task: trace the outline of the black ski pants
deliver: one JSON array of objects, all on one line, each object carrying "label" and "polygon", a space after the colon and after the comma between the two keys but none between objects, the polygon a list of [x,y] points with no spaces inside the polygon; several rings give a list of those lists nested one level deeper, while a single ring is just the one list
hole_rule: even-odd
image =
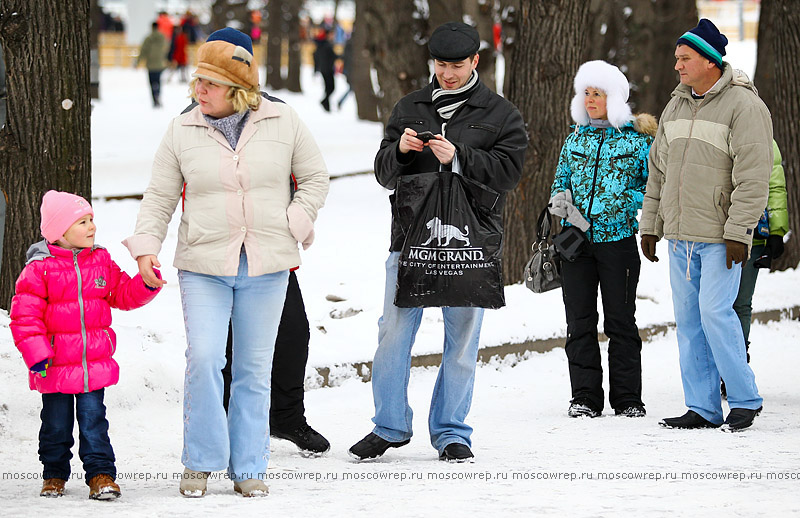
[{"label": "black ski pants", "polygon": [[[270,421],[270,428],[289,432],[306,423],[304,412],[304,383],[310,335],[309,325],[302,296],[295,272],[290,271],[287,292],[276,341],[272,366]],[[232,348],[232,334],[229,326],[226,354],[227,363],[222,371],[224,383],[224,406],[227,411],[230,392]]]},{"label": "black ski pants", "polygon": [[597,289],[599,283],[604,315],[604,331],[608,338],[610,401],[612,408],[621,410],[633,404],[641,405],[641,341],[635,319],[635,299],[641,264],[635,235],[618,241],[603,243],[590,243],[574,262],[562,261],[562,288],[567,324],[566,350],[573,398],[587,398],[596,410],[602,411],[604,404],[603,375],[598,335]]}]

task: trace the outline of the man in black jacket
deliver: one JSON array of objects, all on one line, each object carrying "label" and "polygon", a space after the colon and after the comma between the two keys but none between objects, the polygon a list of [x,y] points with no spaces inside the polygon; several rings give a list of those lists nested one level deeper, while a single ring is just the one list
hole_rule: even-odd
[{"label": "man in black jacket", "polygon": [[[429,85],[404,97],[394,107],[375,161],[375,173],[379,184],[390,189],[396,188],[399,176],[447,170],[459,173],[501,193],[511,191],[519,181],[528,140],[521,114],[512,104],[490,90],[479,81],[476,70],[480,40],[477,30],[463,23],[450,22],[436,28],[429,41],[429,50],[434,63],[435,76]],[[406,445],[412,436],[412,411],[408,404],[407,393],[411,361],[411,351],[422,316],[422,308],[401,308],[394,304],[399,258],[404,236],[397,219],[393,217],[390,252],[386,265],[387,274],[383,315],[379,321],[379,342],[373,363],[372,382],[375,407],[374,430],[349,449],[350,455],[359,460],[380,457],[388,448]],[[431,444],[438,450],[440,461],[463,462],[473,460],[470,437],[472,429],[465,421],[471,402],[483,309],[472,307],[443,307],[445,334],[442,363],[434,390],[429,417]],[[502,215],[503,194],[492,210]],[[434,136],[424,136],[425,131],[433,132]],[[390,197],[394,209],[395,195]]]}]

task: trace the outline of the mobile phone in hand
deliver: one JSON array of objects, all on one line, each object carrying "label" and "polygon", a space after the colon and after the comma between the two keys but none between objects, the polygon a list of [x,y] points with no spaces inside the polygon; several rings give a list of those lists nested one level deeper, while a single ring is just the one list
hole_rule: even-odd
[{"label": "mobile phone in hand", "polygon": [[416,134],[416,138],[426,143],[430,140],[435,139],[435,135],[430,131],[423,131]]}]

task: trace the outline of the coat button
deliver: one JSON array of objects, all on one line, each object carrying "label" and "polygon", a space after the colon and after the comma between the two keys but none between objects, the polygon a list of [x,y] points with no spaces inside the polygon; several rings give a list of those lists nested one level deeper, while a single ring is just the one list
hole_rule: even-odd
[{"label": "coat button", "polygon": [[240,189],[241,190],[237,190],[237,195],[242,195],[243,193],[244,192]]},{"label": "coat button", "polygon": [[232,157],[234,161],[238,161],[238,157],[239,159],[238,155],[235,155]]},{"label": "coat button", "polygon": [[241,229],[242,232],[246,232],[246,227],[242,226]]}]

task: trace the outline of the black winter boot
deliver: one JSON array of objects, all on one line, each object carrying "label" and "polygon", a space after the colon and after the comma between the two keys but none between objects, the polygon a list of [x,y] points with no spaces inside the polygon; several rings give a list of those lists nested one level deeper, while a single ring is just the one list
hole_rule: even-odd
[{"label": "black winter boot", "polygon": [[665,418],[659,422],[659,425],[666,428],[687,429],[712,428],[716,428],[720,426],[712,423],[690,409],[683,416],[671,418]]}]

